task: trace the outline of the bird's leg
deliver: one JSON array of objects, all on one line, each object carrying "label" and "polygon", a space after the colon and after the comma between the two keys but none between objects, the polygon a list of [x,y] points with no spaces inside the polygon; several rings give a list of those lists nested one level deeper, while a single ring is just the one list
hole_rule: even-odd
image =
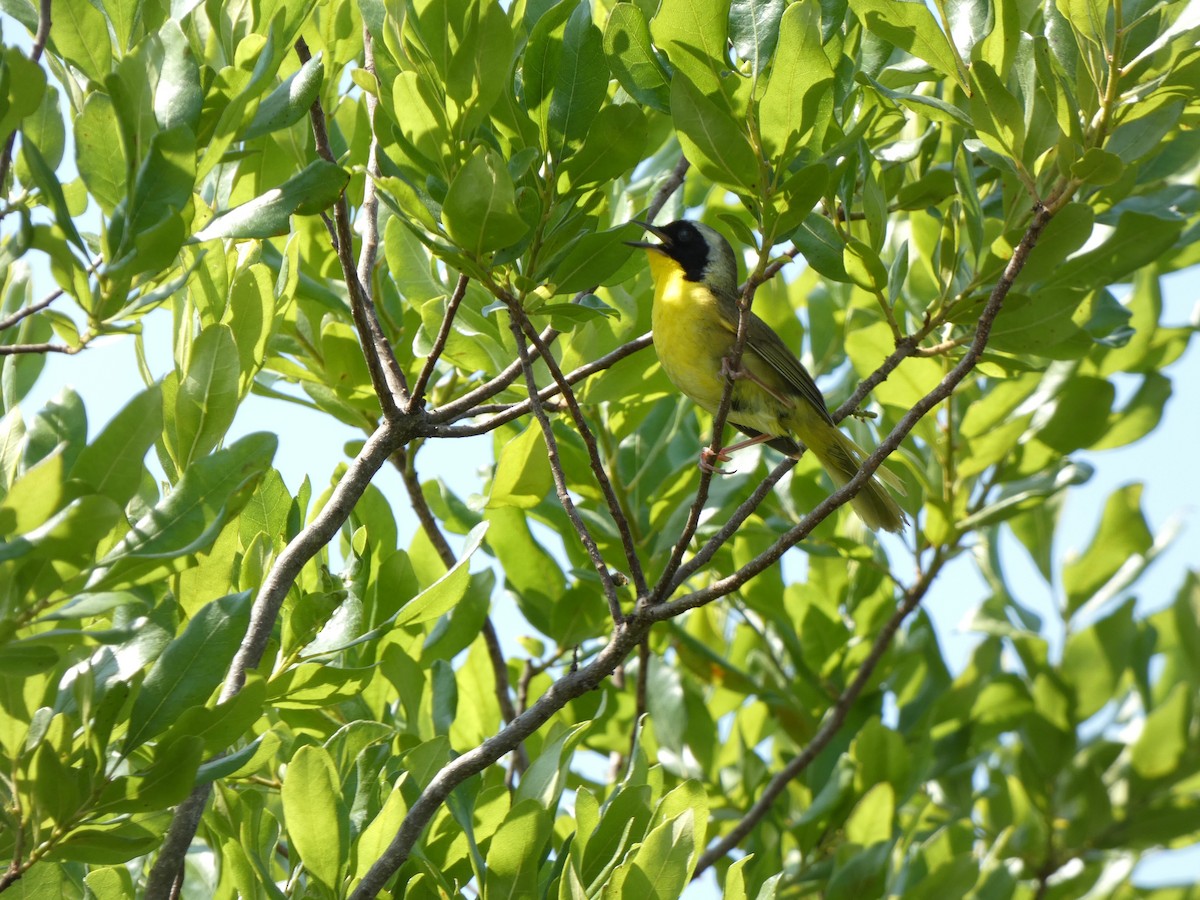
[{"label": "bird's leg", "polygon": [[723,377],[733,380],[745,379],[756,384],[786,408],[794,407],[794,400],[782,395],[745,367],[739,364],[736,368],[732,366],[728,357],[722,357],[720,373]]},{"label": "bird's leg", "polygon": [[728,470],[717,467],[714,462],[723,462],[729,459],[728,453],[724,450],[714,450],[707,446],[702,449],[698,463],[699,468],[703,471],[714,474],[725,475],[733,475],[736,470]]},{"label": "bird's leg", "polygon": [[774,436],[765,433],[724,448],[717,452],[706,446],[702,451],[699,466],[702,470],[725,475],[734,474],[736,470],[723,470],[715,467],[713,460],[723,462],[728,461],[731,453],[744,448],[772,440]]}]

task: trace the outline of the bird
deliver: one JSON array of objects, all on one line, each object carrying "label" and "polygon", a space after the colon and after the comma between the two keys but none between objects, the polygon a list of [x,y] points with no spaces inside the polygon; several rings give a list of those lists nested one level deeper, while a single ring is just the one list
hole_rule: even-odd
[{"label": "bird", "polygon": [[[652,339],[662,368],[674,386],[709,414],[716,414],[728,378],[734,381],[728,420],[751,439],[722,449],[715,457],[723,462],[732,451],[763,442],[789,456],[798,456],[807,447],[839,488],[855,476],[866,453],[838,429],[813,378],[776,332],[753,312],[749,312],[746,344],[737,371],[730,371],[729,356],[735,340],[739,317],[736,257],[725,236],[700,221],[680,220],[661,226],[633,220],[660,242],[630,241],[628,245],[645,250],[655,288],[652,309]],[[873,476],[850,501],[855,512],[870,529],[900,532],[908,522],[902,510],[878,477]],[[700,466],[714,471],[711,450],[702,455]],[[894,474],[879,468],[878,474],[903,488]]]}]

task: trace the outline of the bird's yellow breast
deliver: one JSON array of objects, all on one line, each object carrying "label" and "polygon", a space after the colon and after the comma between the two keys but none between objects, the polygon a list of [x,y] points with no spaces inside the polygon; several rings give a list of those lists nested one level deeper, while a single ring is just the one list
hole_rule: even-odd
[{"label": "bird's yellow breast", "polygon": [[699,283],[686,280],[682,268],[673,260],[658,252],[649,252],[648,256],[655,285],[655,292],[652,310],[652,326],[656,351],[664,371],[678,389],[711,414],[719,406],[724,384],[721,374],[721,359],[728,353],[734,336],[719,313],[714,296]]}]

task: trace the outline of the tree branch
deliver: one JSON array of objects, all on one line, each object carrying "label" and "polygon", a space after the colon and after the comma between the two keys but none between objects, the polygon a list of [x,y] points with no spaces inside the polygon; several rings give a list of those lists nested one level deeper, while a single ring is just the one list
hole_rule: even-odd
[{"label": "tree branch", "polygon": [[617,623],[610,641],[589,664],[566,674],[557,681],[526,711],[495,735],[450,762],[437,773],[410,808],[395,837],[379,859],[371,866],[350,896],[350,900],[367,900],[377,895],[408,858],[424,829],[455,787],[495,762],[532,734],[570,701],[597,687],[631,651],[649,628],[649,620],[634,615]]},{"label": "tree branch", "polygon": [[[353,255],[353,236],[347,199],[343,191],[334,205],[334,221],[337,238],[334,243],[351,301],[351,310],[375,390],[386,418],[397,418],[408,394],[404,375],[381,328],[370,292],[369,283],[362,283]],[[310,117],[318,154],[329,162],[335,162],[330,144],[323,110],[319,96],[310,108]],[[305,64],[312,58],[304,40],[300,37],[295,45],[298,56]],[[372,147],[376,139],[372,136]]]},{"label": "tree branch", "polygon": [[41,300],[19,310],[4,319],[0,319],[0,332],[7,330],[26,318],[49,307],[52,303],[64,294],[64,290],[60,288],[53,291]]},{"label": "tree branch", "polygon": [[[376,180],[380,174],[378,160],[378,140],[375,129],[376,113],[379,98],[373,93],[366,90],[364,98],[371,135],[365,176],[363,200],[358,215],[362,222],[362,240],[357,271],[359,283],[370,297],[379,243],[378,226],[378,209],[379,201],[376,188]],[[373,47],[373,38],[365,23],[362,30],[364,49],[364,69],[373,76],[378,84]],[[397,373],[404,378],[397,364]]]},{"label": "tree branch", "polygon": [[[262,583],[251,613],[250,624],[227,674],[218,702],[223,702],[238,694],[244,685],[247,671],[258,666],[269,640],[283,602],[302,569],[333,537],[345,521],[379,469],[396,449],[411,437],[411,424],[385,421],[368,439],[333,491],[326,506],[282,551]],[[182,875],[184,858],[197,830],[211,787],[207,784],[196,788],[177,808],[147,882],[145,895],[153,900],[170,896]]]},{"label": "tree branch", "polygon": [[[466,394],[430,412],[428,417],[430,422],[441,423],[472,415],[471,410],[477,405],[490,399],[509,387],[523,371],[519,359],[511,363],[500,373]],[[552,328],[547,327],[540,335],[543,342],[547,344],[557,336],[558,332]]]},{"label": "tree branch", "polygon": [[0,345],[0,357],[12,355],[29,354],[60,353],[68,355],[73,355],[83,349],[83,345],[72,347],[47,342],[47,343],[6,345]]},{"label": "tree branch", "polygon": [[[602,461],[595,437],[588,424],[569,384],[548,346],[542,343],[522,309],[515,302],[509,307],[515,310],[520,325],[540,352],[544,362],[567,405],[572,418],[586,447],[593,474],[605,498],[612,519],[620,535],[626,559],[635,588],[639,597],[646,593],[647,585],[628,520],[623,511]],[[531,390],[533,394],[537,393],[535,385]]]},{"label": "tree branch", "polygon": [[645,212],[645,220],[649,222],[653,221],[669,199],[683,184],[685,177],[690,165],[686,157],[681,156],[668,178],[660,185]]},{"label": "tree branch", "polygon": [[[507,406],[503,412],[496,413],[481,423],[466,426],[438,425],[431,430],[430,436],[445,437],[471,436],[488,432],[531,411],[533,400],[527,399]],[[569,385],[573,385],[586,378],[610,367],[622,359],[651,345],[653,335],[646,333],[591,362],[581,366],[563,376],[563,380]],[[543,402],[561,393],[561,387],[556,383],[537,391],[536,397]],[[451,406],[446,406],[430,412],[429,420],[435,422],[444,421]],[[466,418],[473,414],[478,407],[468,407],[457,417]],[[545,345],[545,331],[539,337]],[[500,392],[500,387],[492,395]],[[480,393],[478,389],[471,394]]]},{"label": "tree branch", "polygon": [[468,284],[468,277],[460,273],[454,290],[449,298],[444,316],[432,347],[419,374],[407,406],[407,412],[412,413],[419,409],[423,403],[425,390],[438,360],[443,353],[452,325],[460,304],[465,295]]},{"label": "tree branch", "polygon": [[849,711],[866,686],[905,618],[914,610],[926,593],[945,561],[944,556],[938,556],[916,584],[906,592],[905,600],[884,625],[852,681],[840,695],[818,731],[802,752],[771,778],[766,788],[748,811],[731,830],[701,855],[692,876],[696,878],[740,843],[768,813],[774,802],[792,780],[804,771],[828,745],[844,724]]},{"label": "tree branch", "polygon": [[520,322],[522,312],[513,299],[509,297],[510,327],[516,343],[532,404],[532,411],[542,430],[558,498],[600,577],[605,597],[614,623],[619,623],[623,618],[613,577],[595,541],[571,499],[567,485],[551,424],[537,395],[537,389],[524,332]]}]

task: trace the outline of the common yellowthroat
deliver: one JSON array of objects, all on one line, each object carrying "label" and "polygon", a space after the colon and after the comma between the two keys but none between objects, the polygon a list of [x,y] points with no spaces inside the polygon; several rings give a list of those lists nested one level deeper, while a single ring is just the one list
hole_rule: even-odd
[{"label": "common yellowthroat", "polygon": [[[858,471],[865,452],[838,430],[812,377],[779,336],[755,314],[749,314],[747,339],[738,371],[729,372],[727,358],[734,343],[739,316],[736,257],[727,239],[703,223],[681,220],[660,227],[636,221],[662,243],[629,242],[647,252],[655,289],[652,312],[653,341],[662,367],[674,386],[711,414],[718,409],[728,376],[735,380],[728,420],[751,438],[721,451],[717,458],[725,459],[728,452],[762,442],[788,455],[799,455],[798,439],[811,450],[838,487],[846,484]],[[878,478],[872,478],[851,501],[855,511],[869,528],[898,532],[906,525],[904,514]]]}]

